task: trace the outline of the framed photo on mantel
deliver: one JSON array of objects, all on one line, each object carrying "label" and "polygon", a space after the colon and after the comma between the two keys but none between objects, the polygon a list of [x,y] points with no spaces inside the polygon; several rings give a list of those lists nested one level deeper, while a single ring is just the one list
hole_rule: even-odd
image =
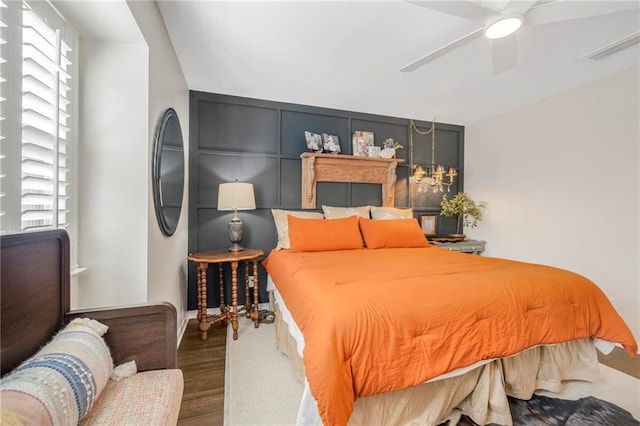
[{"label": "framed photo on mantel", "polygon": [[323,140],[323,145],[324,151],[330,153],[334,154],[338,154],[341,152],[339,140],[338,136],[334,135],[330,135],[325,133],[322,134]]},{"label": "framed photo on mantel", "polygon": [[357,156],[368,157],[368,148],[374,145],[374,133],[366,131],[354,131],[352,140],[353,144],[353,155]]},{"label": "framed photo on mantel", "polygon": [[305,131],[305,136],[307,147],[311,152],[319,153],[323,153],[323,148],[322,135],[314,133],[309,131]]}]

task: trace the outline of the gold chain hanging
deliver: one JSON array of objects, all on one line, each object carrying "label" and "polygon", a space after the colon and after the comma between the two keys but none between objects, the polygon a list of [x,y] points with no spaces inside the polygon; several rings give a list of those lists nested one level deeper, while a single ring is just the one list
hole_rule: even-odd
[{"label": "gold chain hanging", "polygon": [[[443,191],[443,186],[447,186],[447,191],[450,191],[450,187],[453,183],[454,179],[457,174],[455,168],[451,167],[445,172],[443,165],[436,165],[435,160],[435,116],[434,116],[430,130],[421,130],[417,128],[414,121],[410,118],[410,142],[411,170],[415,183],[418,184],[419,192],[422,192],[427,185],[431,187],[434,192]],[[413,133],[414,129],[419,135],[427,135],[431,134],[431,161],[428,174],[420,165],[414,166],[413,145]],[[447,183],[443,179],[445,175],[450,179]],[[410,203],[413,208],[413,196]]]},{"label": "gold chain hanging", "polygon": [[432,138],[431,162],[433,166],[435,163],[435,121],[436,117],[434,116],[432,120],[432,125],[430,129],[425,131],[422,131],[416,127],[414,120],[410,119],[411,132],[410,135],[411,158],[413,164],[413,130],[415,130],[418,134],[423,135],[427,135],[431,134]]}]

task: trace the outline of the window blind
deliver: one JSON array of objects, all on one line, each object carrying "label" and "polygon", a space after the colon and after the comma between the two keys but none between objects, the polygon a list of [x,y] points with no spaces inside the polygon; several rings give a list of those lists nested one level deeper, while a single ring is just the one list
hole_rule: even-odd
[{"label": "window blind", "polygon": [[[8,72],[13,71],[20,85],[18,96],[10,100],[11,109],[17,110],[19,129],[19,188],[13,183],[10,174],[5,176],[8,188],[19,190],[19,223],[1,227],[5,230],[18,227],[20,231],[51,227],[68,229],[71,217],[70,181],[72,110],[71,84],[73,75],[72,50],[71,45],[65,38],[69,30],[66,23],[47,2],[10,2],[7,11],[20,23],[11,43],[15,46],[7,53]],[[5,163],[15,163],[16,149],[7,145],[5,150],[14,155],[5,154]],[[10,208],[13,204],[9,198],[5,204]],[[22,54],[10,56],[15,49]],[[7,87],[9,95],[13,91]],[[3,207],[6,213],[12,213]]]},{"label": "window blind", "polygon": [[6,160],[7,119],[8,77],[8,67],[7,63],[8,53],[8,44],[9,34],[8,23],[9,11],[7,5],[4,1],[0,1],[0,226],[0,231],[4,230],[4,224],[6,220],[6,206],[7,202],[6,191],[7,187]]}]

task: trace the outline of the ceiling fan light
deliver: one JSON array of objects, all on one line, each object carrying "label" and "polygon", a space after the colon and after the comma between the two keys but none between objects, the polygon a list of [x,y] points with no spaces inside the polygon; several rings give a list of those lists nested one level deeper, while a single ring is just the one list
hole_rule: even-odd
[{"label": "ceiling fan light", "polygon": [[489,21],[485,27],[484,34],[487,38],[496,39],[505,37],[513,33],[519,29],[523,22],[523,18],[521,14],[503,14]]}]

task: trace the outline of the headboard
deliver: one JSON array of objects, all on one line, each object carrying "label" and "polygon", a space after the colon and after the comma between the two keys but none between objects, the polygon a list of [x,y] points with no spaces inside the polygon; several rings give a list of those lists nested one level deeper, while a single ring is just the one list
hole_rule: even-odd
[{"label": "headboard", "polygon": [[50,340],[52,335],[63,326],[65,316],[70,308],[69,303],[70,267],[68,234],[63,230],[48,230],[0,236],[0,358],[2,375],[11,370]]}]

